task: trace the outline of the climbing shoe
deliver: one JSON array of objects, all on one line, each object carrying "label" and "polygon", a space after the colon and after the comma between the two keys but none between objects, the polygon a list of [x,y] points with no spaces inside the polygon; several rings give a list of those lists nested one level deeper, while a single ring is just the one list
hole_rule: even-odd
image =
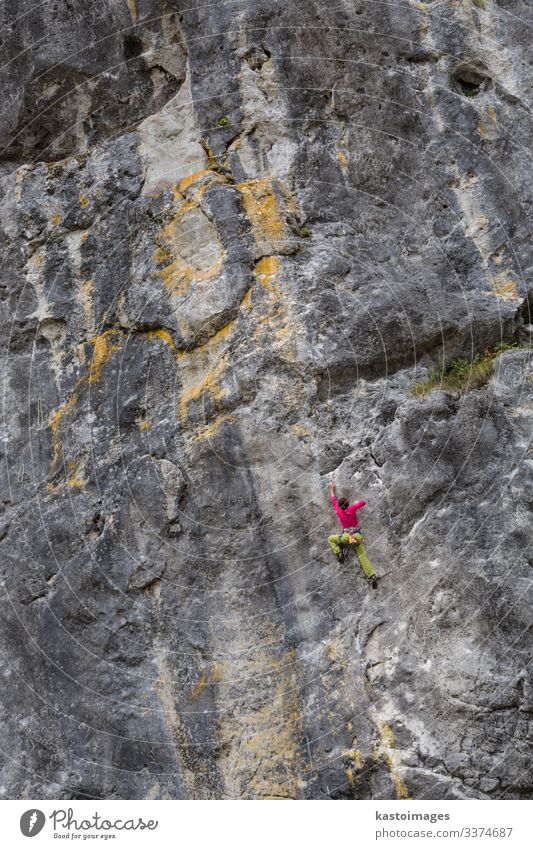
[{"label": "climbing shoe", "polygon": [[345,561],[345,553],[346,552],[342,551],[340,553],[336,555],[339,563],[344,563]]},{"label": "climbing shoe", "polygon": [[368,579],[371,585],[374,590],[377,589],[378,584],[377,581],[377,576],[375,575]]}]

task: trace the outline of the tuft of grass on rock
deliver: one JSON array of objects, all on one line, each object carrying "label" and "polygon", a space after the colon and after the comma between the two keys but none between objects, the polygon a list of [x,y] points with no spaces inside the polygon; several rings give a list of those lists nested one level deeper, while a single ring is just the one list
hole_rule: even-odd
[{"label": "tuft of grass on rock", "polygon": [[423,397],[435,389],[463,394],[468,391],[481,388],[487,384],[494,371],[494,362],[497,356],[507,350],[528,347],[515,343],[500,342],[493,350],[487,350],[482,354],[476,353],[472,359],[456,358],[446,367],[443,363],[440,368],[434,368],[427,379],[415,383],[411,388],[411,395],[415,397]]},{"label": "tuft of grass on rock", "polygon": [[224,115],[225,116],[222,116],[218,119],[217,124],[220,126],[226,126],[228,123],[228,117]]},{"label": "tuft of grass on rock", "polygon": [[299,227],[297,231],[297,235],[303,238],[309,238],[311,235],[311,231],[309,227],[305,225],[300,227]]},{"label": "tuft of grass on rock", "polygon": [[500,354],[508,350],[512,350],[528,348],[530,346],[521,344],[517,342],[508,343],[504,341],[500,341],[494,348],[495,355]]}]

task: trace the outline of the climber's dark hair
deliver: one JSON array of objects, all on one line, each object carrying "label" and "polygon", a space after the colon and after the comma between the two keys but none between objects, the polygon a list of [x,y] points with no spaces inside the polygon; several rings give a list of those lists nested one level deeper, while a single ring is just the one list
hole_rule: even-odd
[{"label": "climber's dark hair", "polygon": [[341,509],[347,509],[349,505],[349,503],[348,499],[344,498],[340,498],[338,502]]}]

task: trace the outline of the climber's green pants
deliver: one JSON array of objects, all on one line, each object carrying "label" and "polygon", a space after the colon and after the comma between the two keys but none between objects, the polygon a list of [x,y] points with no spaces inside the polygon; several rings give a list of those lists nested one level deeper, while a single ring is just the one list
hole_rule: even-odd
[{"label": "climber's green pants", "polygon": [[[354,543],[359,560],[364,572],[367,577],[371,578],[376,574],[366,552],[362,534],[355,534],[356,542]],[[340,554],[342,550],[342,545],[349,545],[349,538],[348,534],[344,533],[342,535],[338,534],[328,536],[328,542],[333,552],[336,556]]]}]

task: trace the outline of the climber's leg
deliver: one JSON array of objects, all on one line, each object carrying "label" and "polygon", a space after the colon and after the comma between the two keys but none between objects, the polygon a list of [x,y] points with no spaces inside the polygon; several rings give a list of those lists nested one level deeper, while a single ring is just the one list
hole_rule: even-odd
[{"label": "climber's leg", "polygon": [[341,534],[333,534],[328,537],[328,542],[334,554],[338,557],[342,552],[342,548],[340,544],[341,542]]},{"label": "climber's leg", "polygon": [[357,532],[355,542],[356,550],[361,566],[366,576],[370,579],[374,578],[376,574],[366,552],[362,535]]}]

